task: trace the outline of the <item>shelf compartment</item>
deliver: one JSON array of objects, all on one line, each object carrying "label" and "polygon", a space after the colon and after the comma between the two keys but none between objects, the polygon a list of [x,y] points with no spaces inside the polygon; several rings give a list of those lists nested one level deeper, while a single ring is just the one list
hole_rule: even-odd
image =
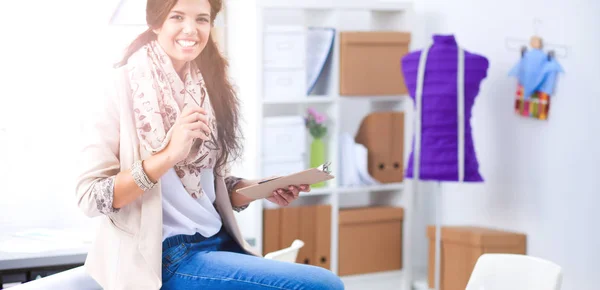
[{"label": "shelf compartment", "polygon": [[327,195],[331,195],[334,191],[335,189],[332,187],[324,187],[320,188],[311,188],[311,191],[309,192],[302,192],[300,193],[300,197],[305,196],[314,196]]},{"label": "shelf compartment", "polygon": [[345,194],[365,192],[371,192],[394,191],[399,191],[404,189],[404,184],[402,183],[387,183],[389,184],[384,184],[368,186],[345,187],[338,188],[338,192],[341,194]]},{"label": "shelf compartment", "polygon": [[290,104],[307,104],[332,103],[335,101],[335,97],[321,95],[317,96],[313,96],[282,99],[264,99],[263,104],[273,105]]},{"label": "shelf compartment", "polygon": [[349,0],[290,0],[286,1],[276,0],[262,0],[260,5],[264,8],[279,9],[314,9],[318,10],[321,9],[362,10],[379,11],[402,12],[406,11],[412,7],[412,3],[408,1],[397,1],[393,2],[387,1],[371,1]]},{"label": "shelf compartment", "polygon": [[410,97],[407,95],[394,95],[392,96],[340,96],[340,100],[356,101],[377,102],[402,102],[408,100]]}]

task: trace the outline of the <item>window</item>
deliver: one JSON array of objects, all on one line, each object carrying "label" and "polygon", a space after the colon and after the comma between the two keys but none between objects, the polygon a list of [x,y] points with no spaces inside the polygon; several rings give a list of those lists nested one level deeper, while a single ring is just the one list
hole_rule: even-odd
[{"label": "window", "polygon": [[86,115],[85,106],[102,93],[112,64],[118,61],[124,47],[145,27],[139,26],[111,27],[108,22],[116,5],[116,1],[95,1],[59,0],[55,1],[12,1],[8,4],[2,3],[2,11],[10,11],[2,21],[3,31],[0,59],[0,73],[2,85],[0,91],[0,200],[0,214],[0,227],[7,228],[42,226],[70,227],[85,223],[85,219],[76,207],[75,195],[74,166],[82,117]]}]

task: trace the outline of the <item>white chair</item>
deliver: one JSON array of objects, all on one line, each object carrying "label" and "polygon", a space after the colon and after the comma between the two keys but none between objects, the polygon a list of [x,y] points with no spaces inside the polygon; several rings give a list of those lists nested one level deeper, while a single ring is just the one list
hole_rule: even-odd
[{"label": "white chair", "polygon": [[287,248],[269,253],[264,256],[266,259],[270,259],[294,263],[296,261],[299,250],[304,246],[304,242],[300,240],[294,240],[291,246]]},{"label": "white chair", "polygon": [[549,261],[539,258],[525,255],[507,254],[483,254],[478,260],[474,268],[467,285],[466,290],[560,290],[562,281],[562,271],[561,267]]},{"label": "white chair", "polygon": [[[83,266],[65,271],[13,287],[7,288],[11,290],[42,290],[47,289],[52,290],[56,289],[67,290],[102,290],[102,288],[96,283],[94,279],[85,272],[85,268]],[[289,262],[295,262],[299,249],[304,246],[304,242],[300,240],[295,240],[290,247],[266,254],[264,258]]]}]

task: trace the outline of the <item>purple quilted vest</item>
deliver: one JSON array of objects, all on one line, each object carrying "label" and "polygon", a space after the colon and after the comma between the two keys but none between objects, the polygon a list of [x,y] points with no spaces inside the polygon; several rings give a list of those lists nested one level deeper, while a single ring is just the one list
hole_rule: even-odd
[{"label": "purple quilted vest", "polygon": [[[457,115],[458,105],[457,75],[458,67],[458,48],[454,35],[434,35],[432,45],[429,49],[424,71],[421,107],[421,125],[419,180],[459,181],[459,138],[458,119]],[[489,64],[485,57],[464,51],[464,142],[464,150],[462,154],[464,158],[464,182],[480,182],[484,180],[479,172],[479,166],[472,138],[470,122],[471,116],[471,109],[478,93],[481,81],[486,77]],[[402,69],[408,90],[411,96],[415,100],[421,51],[414,51],[402,58]],[[406,178],[413,178],[415,146],[414,139],[406,173]]]}]

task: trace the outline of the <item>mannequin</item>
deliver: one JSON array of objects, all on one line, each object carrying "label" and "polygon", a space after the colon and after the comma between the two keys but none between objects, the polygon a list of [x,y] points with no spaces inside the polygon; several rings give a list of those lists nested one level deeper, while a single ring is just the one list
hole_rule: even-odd
[{"label": "mannequin", "polygon": [[[457,73],[458,69],[458,45],[453,35],[434,35],[432,45],[429,49],[425,66],[422,93],[421,137],[419,173],[418,180],[481,182],[483,179],[479,172],[479,167],[472,138],[470,125],[471,109],[478,93],[481,81],[486,77],[489,63],[485,57],[464,51],[464,147],[464,176],[459,176],[459,134],[457,113],[458,107]],[[407,87],[412,99],[415,100],[421,51],[416,51],[408,54],[402,59],[402,69]],[[406,178],[413,178],[414,164],[414,141],[413,147],[406,172]]]},{"label": "mannequin", "polygon": [[467,52],[458,45],[453,35],[433,35],[433,45],[407,55],[402,60],[402,69],[408,90],[415,103],[415,131],[412,149],[405,177],[413,179],[413,196],[417,197],[419,180],[438,181],[439,191],[436,200],[435,269],[435,289],[440,290],[441,238],[441,181],[478,182],[483,181],[478,169],[478,163],[472,139],[470,122],[472,106],[479,91],[479,85],[486,76],[489,63],[485,57]]}]

